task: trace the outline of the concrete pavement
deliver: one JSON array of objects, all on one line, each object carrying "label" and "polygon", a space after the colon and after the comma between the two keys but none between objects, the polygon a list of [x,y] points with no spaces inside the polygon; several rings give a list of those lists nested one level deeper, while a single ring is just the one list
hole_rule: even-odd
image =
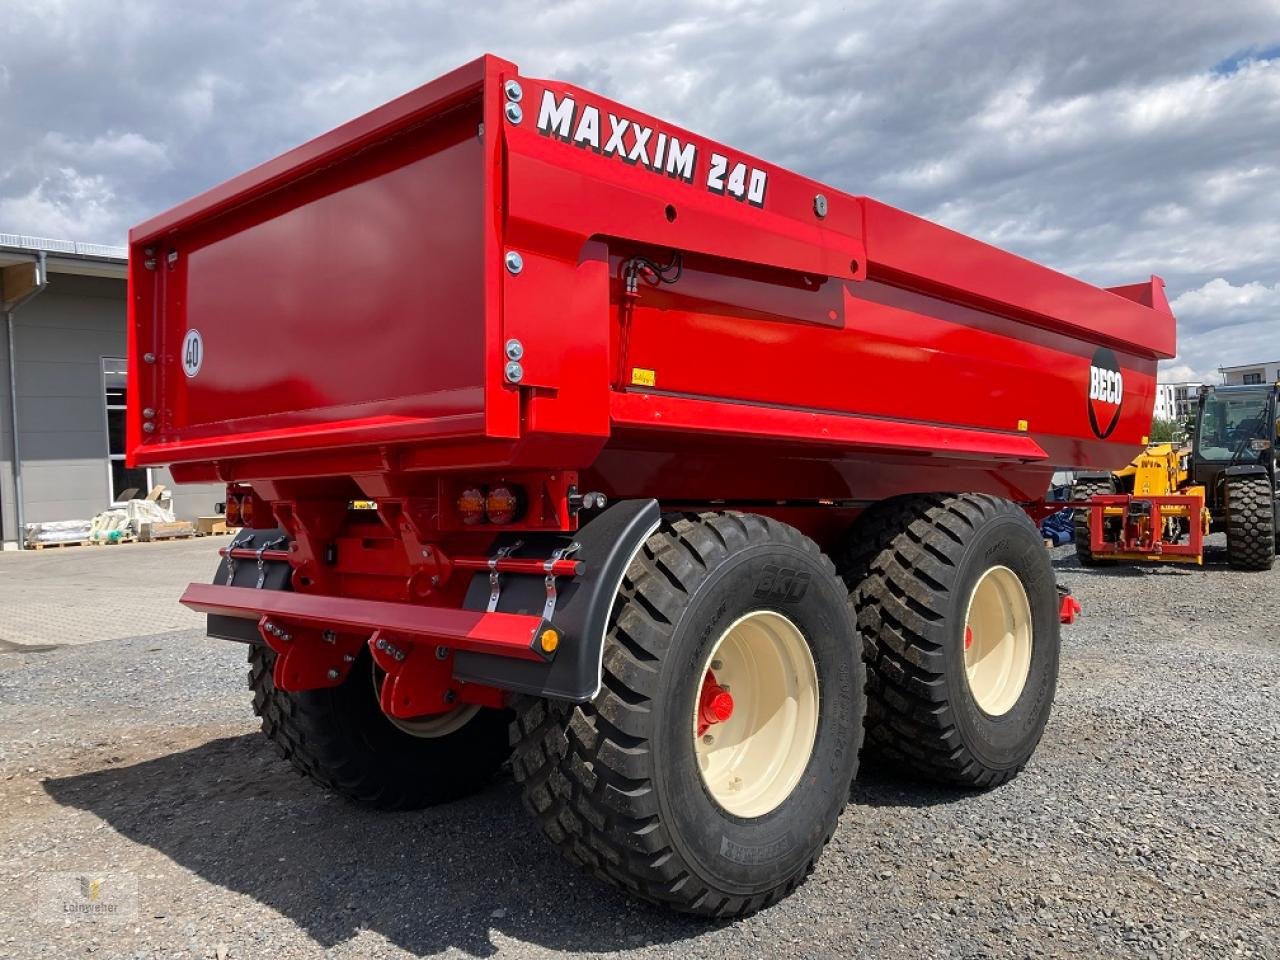
[{"label": "concrete pavement", "polygon": [[0,553],[0,650],[17,647],[49,647],[155,634],[202,627],[204,618],[180,606],[177,601],[188,582],[211,580],[219,560],[217,550],[231,541],[229,535],[180,540],[100,546],[76,546]]}]

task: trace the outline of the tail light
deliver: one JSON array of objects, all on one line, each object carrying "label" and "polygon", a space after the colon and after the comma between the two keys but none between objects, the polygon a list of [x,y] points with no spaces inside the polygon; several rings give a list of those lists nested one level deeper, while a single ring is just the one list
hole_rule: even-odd
[{"label": "tail light", "polygon": [[482,490],[477,487],[465,489],[459,496],[456,504],[460,520],[466,525],[476,525],[484,522],[486,515],[486,498]]},{"label": "tail light", "polygon": [[520,488],[502,485],[491,488],[486,498],[485,509],[489,522],[498,525],[509,524],[518,519],[523,511],[523,506]]},{"label": "tail light", "polygon": [[261,499],[248,484],[236,483],[227,485],[225,500],[225,517],[228,527],[254,528],[255,524],[264,529],[269,528],[274,524],[272,505]]}]

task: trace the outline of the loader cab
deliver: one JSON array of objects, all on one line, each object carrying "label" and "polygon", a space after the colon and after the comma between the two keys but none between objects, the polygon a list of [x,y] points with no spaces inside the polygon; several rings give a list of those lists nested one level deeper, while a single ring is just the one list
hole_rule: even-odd
[{"label": "loader cab", "polygon": [[1224,507],[1225,481],[1232,476],[1265,474],[1274,492],[1276,485],[1276,451],[1278,434],[1277,385],[1251,386],[1203,387],[1199,395],[1193,441],[1191,472],[1193,481],[1205,487],[1208,507],[1216,517]]}]

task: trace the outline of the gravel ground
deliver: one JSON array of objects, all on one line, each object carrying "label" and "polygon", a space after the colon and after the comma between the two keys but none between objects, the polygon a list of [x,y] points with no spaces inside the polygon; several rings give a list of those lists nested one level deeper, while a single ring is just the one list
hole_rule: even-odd
[{"label": "gravel ground", "polygon": [[[531,827],[507,778],[468,802],[413,814],[371,814],[352,808],[296,777],[254,730],[244,679],[244,649],[187,630],[50,649],[30,646],[0,653],[0,957],[389,958],[416,956],[836,957],[1280,956],[1280,573],[1241,574],[1223,568],[1085,571],[1059,549],[1054,563],[1085,606],[1086,618],[1066,630],[1059,702],[1044,741],[1030,767],[1010,784],[984,794],[945,790],[865,767],[831,845],[809,884],[777,907],[732,925],[697,922],[639,906],[565,866]],[[57,914],[58,897],[90,901],[95,892],[52,890],[61,872],[105,878],[101,902],[119,903],[122,913],[93,920]]]}]

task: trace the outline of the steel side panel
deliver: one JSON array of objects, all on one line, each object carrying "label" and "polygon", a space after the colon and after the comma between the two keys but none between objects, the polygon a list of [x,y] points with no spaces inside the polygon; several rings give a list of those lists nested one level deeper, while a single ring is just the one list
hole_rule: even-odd
[{"label": "steel side panel", "polygon": [[[1155,392],[1155,360],[1137,354],[1116,353],[1124,378],[1125,400],[1118,425],[1105,443],[1092,437],[1087,399],[1094,345],[1073,336],[874,281],[850,282],[830,279],[805,285],[724,275],[691,263],[676,286],[645,290],[633,311],[624,368],[651,371],[659,393],[736,403],[732,423],[789,424],[790,435],[820,443],[843,437],[859,446],[904,446],[904,438],[945,438],[939,454],[995,452],[1003,443],[975,443],[984,434],[1030,434],[1038,445],[1036,457],[1050,456],[1057,462],[1120,465],[1140,451],[1149,432]],[[815,429],[827,414],[860,416],[864,425],[855,431],[845,426]],[[812,411],[804,417],[777,417],[773,406]],[[714,433],[726,422],[717,416],[702,428]],[[614,402],[615,409],[631,409],[628,401]]]}]

